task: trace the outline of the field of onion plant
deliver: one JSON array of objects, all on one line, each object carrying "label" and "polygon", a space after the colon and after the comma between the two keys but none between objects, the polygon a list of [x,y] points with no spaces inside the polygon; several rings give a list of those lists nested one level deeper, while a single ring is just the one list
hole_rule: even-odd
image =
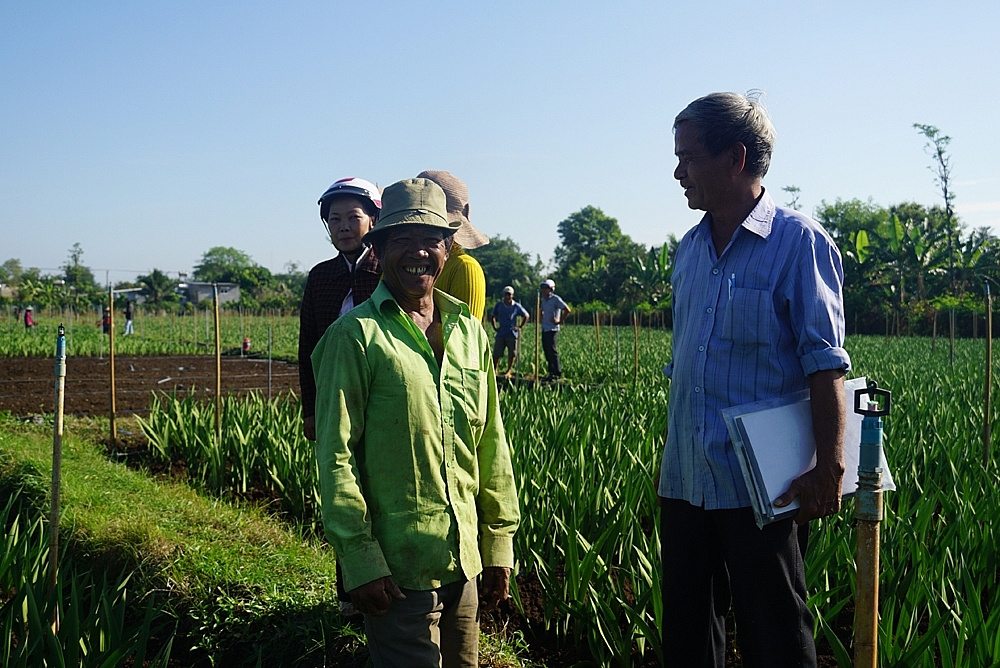
[{"label": "field of onion plant", "polygon": [[[643,329],[635,339],[632,328],[604,329],[598,354],[593,326],[564,329],[559,342],[567,381],[553,387],[514,382],[501,392],[503,415],[512,447],[524,521],[515,541],[520,584],[541,587],[542,608],[522,611],[597,665],[631,665],[660,655],[659,541],[654,482],[665,424],[669,384],[659,371],[670,358],[670,333]],[[932,352],[930,340],[858,337],[847,340],[855,364],[850,376],[864,375],[893,391],[893,413],[886,421],[886,452],[899,490],[886,494],[883,526],[880,649],[882,666],[986,666],[1000,664],[1000,539],[995,520],[1000,516],[999,477],[994,462],[983,468],[981,444],[984,342],[958,341],[954,368],[949,368],[946,343]],[[299,412],[294,400],[251,397],[226,402],[222,443],[214,441],[213,410],[188,399],[155,404],[143,427],[158,458],[185,461],[196,484],[218,495],[241,495],[257,487],[299,521],[316,528],[317,474],[311,446],[298,431]],[[806,565],[817,638],[842,666],[849,666],[854,577],[853,501],[847,500],[840,515],[814,523]],[[526,372],[533,361],[533,336],[528,328],[520,366]],[[516,605],[527,603],[515,589]]]},{"label": "field of onion plant", "polygon": [[[214,325],[211,311],[203,309],[186,312],[182,316],[176,313],[148,312],[138,308],[134,321],[134,335],[124,336],[125,319],[119,311],[115,315],[115,354],[128,355],[185,355],[214,353]],[[0,323],[0,357],[53,356],[55,347],[56,333],[59,324],[65,324],[68,356],[99,356],[108,354],[108,338],[100,328],[101,315],[98,310],[78,312],[67,309],[44,311],[36,315],[38,326],[29,331],[8,312]],[[259,314],[241,313],[223,310],[220,319],[220,335],[223,351],[239,351],[244,338],[250,338],[252,352],[266,355],[270,326],[272,339],[272,354],[277,359],[297,360],[298,334],[298,318],[269,313]]]}]

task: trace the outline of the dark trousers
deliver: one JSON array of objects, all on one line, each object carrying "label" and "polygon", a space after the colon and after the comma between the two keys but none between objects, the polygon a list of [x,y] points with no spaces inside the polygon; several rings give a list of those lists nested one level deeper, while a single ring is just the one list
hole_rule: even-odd
[{"label": "dark trousers", "polygon": [[732,602],[736,621],[737,640],[745,668],[816,667],[816,651],[812,633],[814,619],[807,606],[803,561],[808,541],[808,525],[798,526],[790,519],[757,528],[751,509],[705,510],[680,500],[663,499],[661,509],[661,549],[663,569],[663,649],[665,666],[691,668],[723,668],[725,655],[725,619]]},{"label": "dark trousers", "polygon": [[542,345],[548,367],[548,371],[549,375],[558,377],[562,375],[561,365],[557,348],[558,331],[542,331]]}]

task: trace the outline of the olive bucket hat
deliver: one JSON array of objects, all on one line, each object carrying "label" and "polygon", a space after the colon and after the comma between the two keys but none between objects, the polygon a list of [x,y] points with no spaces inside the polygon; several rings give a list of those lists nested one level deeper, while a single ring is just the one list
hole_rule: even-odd
[{"label": "olive bucket hat", "polygon": [[425,225],[442,228],[450,235],[456,232],[461,225],[461,221],[449,222],[446,205],[446,196],[441,187],[429,179],[421,178],[411,178],[389,185],[382,193],[382,206],[379,218],[375,226],[365,236],[364,240],[369,243],[376,237],[380,236],[390,228],[400,225]]}]

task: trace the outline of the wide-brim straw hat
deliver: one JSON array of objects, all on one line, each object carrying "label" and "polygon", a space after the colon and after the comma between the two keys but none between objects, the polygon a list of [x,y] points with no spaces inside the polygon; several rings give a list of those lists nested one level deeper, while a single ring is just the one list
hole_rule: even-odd
[{"label": "wide-brim straw hat", "polygon": [[449,221],[447,213],[445,193],[438,184],[426,178],[414,178],[400,181],[389,186],[382,192],[382,206],[379,218],[376,224],[364,237],[364,241],[369,242],[385,233],[390,228],[402,225],[415,224],[442,228],[450,235],[455,233],[462,224],[458,221]]},{"label": "wide-brim straw hat", "polygon": [[450,222],[458,221],[462,224],[454,236],[454,241],[466,249],[474,249],[489,244],[489,237],[474,226],[464,212],[469,199],[467,186],[462,180],[456,177],[449,172],[441,170],[425,170],[419,174],[417,178],[424,178],[435,182],[444,190],[447,200],[447,214]]}]

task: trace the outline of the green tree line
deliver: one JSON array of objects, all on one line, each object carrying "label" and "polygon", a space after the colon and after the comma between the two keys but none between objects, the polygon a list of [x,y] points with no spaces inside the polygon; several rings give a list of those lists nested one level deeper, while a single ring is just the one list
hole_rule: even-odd
[{"label": "green tree line", "polygon": [[[972,333],[972,315],[984,312],[983,285],[1000,286],[1000,240],[987,228],[968,230],[943,207],[906,202],[885,207],[868,200],[837,200],[833,203],[822,202],[813,214],[841,249],[845,275],[845,313],[849,333],[880,333],[931,334],[937,313],[955,308],[959,315],[959,334]],[[668,311],[671,305],[670,279],[678,240],[672,234],[660,246],[643,246],[621,231],[618,221],[594,206],[586,206],[557,224],[560,242],[548,267],[537,255],[534,259],[509,237],[494,236],[489,244],[470,252],[483,265],[489,298],[499,300],[503,286],[512,285],[523,302],[530,304],[540,281],[551,276],[557,283],[557,293],[582,312]],[[241,301],[227,306],[250,310],[269,309],[295,311],[301,300],[307,274],[290,262],[283,273],[273,273],[236,248],[214,247],[205,252],[194,269],[193,281],[237,283],[241,290]],[[45,308],[89,308],[106,302],[106,287],[98,285],[91,270],[83,263],[80,243],[73,245],[59,275],[42,275],[37,268],[24,269],[16,258],[0,264],[0,282],[14,290],[0,304]],[[158,308],[180,308],[182,296],[176,289],[181,281],[156,268],[132,282],[118,282],[116,289],[139,288],[147,303]]]}]

